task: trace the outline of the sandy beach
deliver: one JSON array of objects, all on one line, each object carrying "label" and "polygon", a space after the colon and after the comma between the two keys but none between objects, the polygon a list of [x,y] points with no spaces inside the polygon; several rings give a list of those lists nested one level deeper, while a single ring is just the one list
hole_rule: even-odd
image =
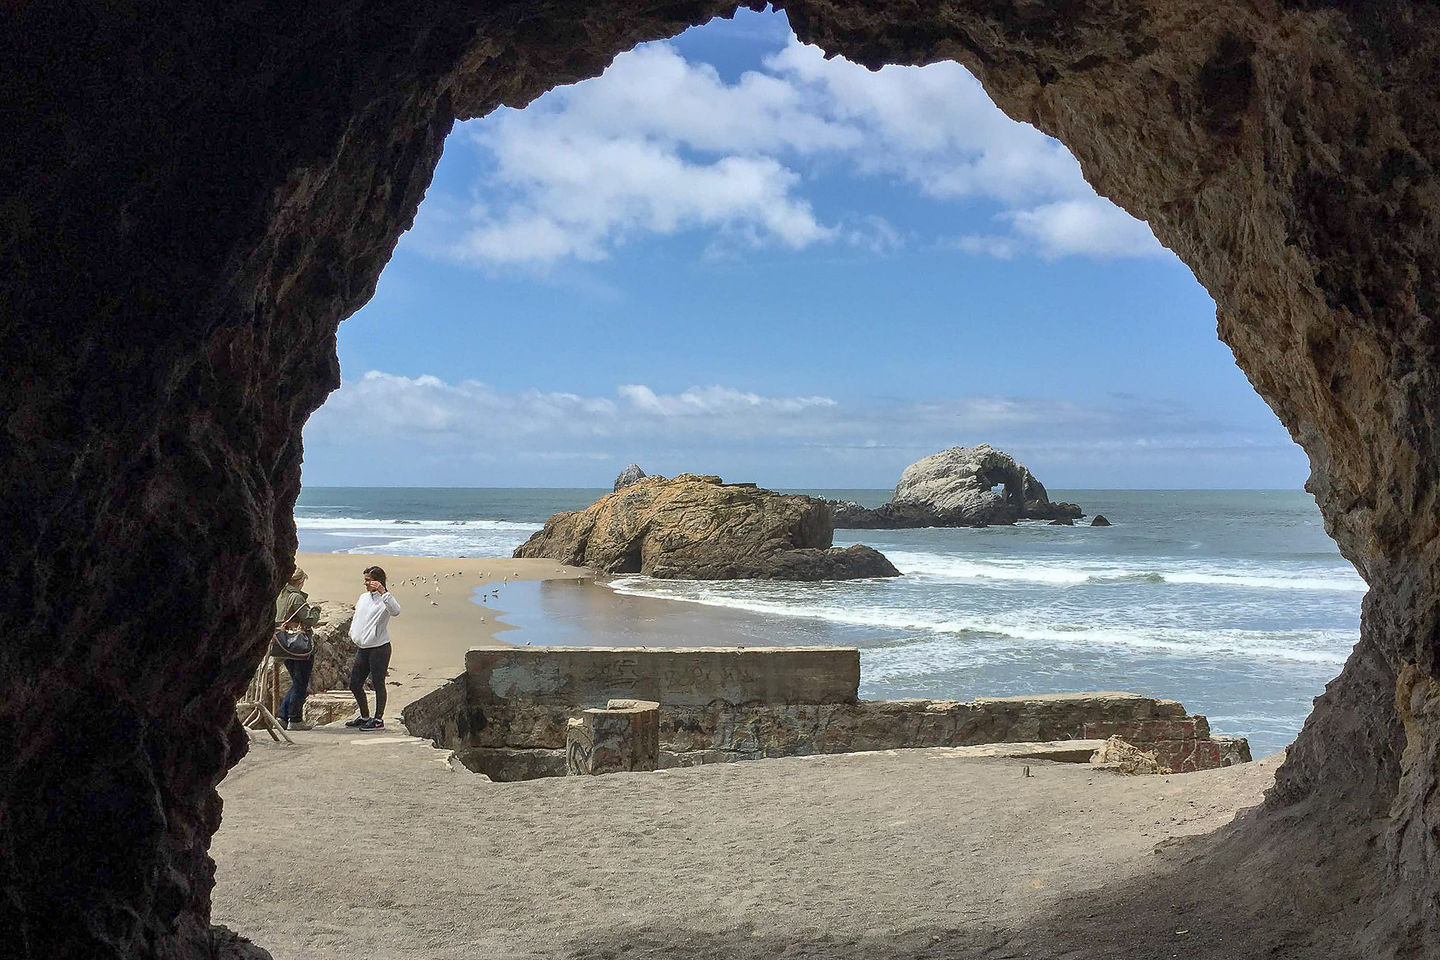
[{"label": "sandy beach", "polygon": [[[313,601],[332,600],[353,603],[364,590],[360,572],[373,564],[385,569],[390,587],[403,609],[390,628],[393,646],[390,677],[400,685],[391,691],[395,708],[389,712],[398,717],[400,707],[463,672],[465,650],[503,643],[499,635],[513,628],[499,620],[502,600],[497,597],[491,605],[472,602],[472,591],[486,584],[503,594],[505,583],[555,579],[574,580],[594,576],[589,570],[564,566],[548,560],[496,558],[427,558],[331,553],[299,553],[295,562],[309,575],[304,589]],[[433,584],[439,578],[438,592]]]},{"label": "sandy beach", "polygon": [[[1186,839],[1216,830],[1261,799],[1279,759],[1183,776],[1129,778],[1081,765],[967,757],[959,750],[933,749],[774,760],[638,774],[497,784],[468,772],[397,724],[382,734],[359,734],[335,724],[294,735],[294,746],[261,740],[220,785],[225,815],[211,850],[218,866],[213,918],[264,945],[276,957],[467,958],[886,957],[1232,957],[1262,948],[1235,942],[1230,921],[1238,903],[1185,888]],[[470,602],[470,589],[483,584],[583,579],[589,572],[541,561],[307,554],[299,557],[315,599],[350,599],[367,564],[383,565],[405,612],[394,624],[395,709],[459,673],[469,646],[501,643],[500,607]],[[1265,936],[1302,948],[1288,924],[1269,924]],[[292,811],[293,827],[277,824],[275,810]]]}]

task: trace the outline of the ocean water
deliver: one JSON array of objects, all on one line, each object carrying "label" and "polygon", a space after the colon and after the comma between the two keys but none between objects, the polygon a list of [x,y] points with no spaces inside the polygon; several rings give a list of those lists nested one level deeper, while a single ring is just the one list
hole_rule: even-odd
[{"label": "ocean water", "polygon": [[[671,616],[645,607],[651,623],[640,633],[619,629],[615,617],[578,614],[574,591],[544,590],[533,604],[516,598],[522,633],[541,642],[650,642],[675,631],[705,630],[709,642],[853,645],[862,651],[862,696],[869,698],[988,696],[1117,688],[1182,700],[1191,711],[1208,715],[1214,731],[1249,736],[1257,756],[1278,750],[1294,738],[1324,684],[1336,675],[1358,637],[1360,602],[1366,586],[1327,537],[1312,498],[1299,491],[1052,491],[1114,522],[1110,528],[1023,523],[1011,527],[836,532],[836,545],[864,542],[884,552],[906,576],[895,580],[836,583],[693,582],[621,577],[608,584],[617,596],[681,601]],[[584,507],[608,490],[305,488],[295,511],[302,550],[449,556],[506,556],[556,511]],[[889,490],[799,491],[879,505]],[[568,622],[566,630],[545,629],[546,619]]]}]

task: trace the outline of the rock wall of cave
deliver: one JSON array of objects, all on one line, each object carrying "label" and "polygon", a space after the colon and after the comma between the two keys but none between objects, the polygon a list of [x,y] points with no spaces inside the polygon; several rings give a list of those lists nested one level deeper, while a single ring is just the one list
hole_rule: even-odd
[{"label": "rock wall of cave", "polygon": [[[230,708],[261,650],[269,602],[289,569],[303,421],[336,385],[335,327],[364,302],[427,186],[452,121],[526,103],[553,86],[598,74],[616,53],[732,10],[729,2],[348,0],[323,5],[148,2],[77,7],[18,0],[0,10],[0,85],[8,129],[0,154],[0,411],[0,567],[4,576],[0,670],[0,924],[23,957],[206,957],[244,949],[209,926],[209,839],[222,812],[213,787],[245,749]],[[1265,809],[1216,839],[1217,851],[1276,834],[1360,868],[1375,881],[1352,897],[1358,948],[1404,957],[1440,935],[1440,593],[1437,589],[1437,308],[1440,15],[1427,3],[1110,0],[796,0],[783,3],[800,38],[870,66],[954,58],[972,69],[1002,108],[1065,141],[1099,190],[1151,224],[1216,298],[1220,337],[1313,462],[1311,487],[1333,536],[1370,584],[1360,643],[1293,747]]]}]

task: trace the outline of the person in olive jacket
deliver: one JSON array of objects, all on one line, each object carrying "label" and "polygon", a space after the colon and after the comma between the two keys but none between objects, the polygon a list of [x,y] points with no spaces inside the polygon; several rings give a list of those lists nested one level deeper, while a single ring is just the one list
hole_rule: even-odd
[{"label": "person in olive jacket", "polygon": [[[275,627],[293,631],[298,629],[307,634],[311,633],[320,616],[319,609],[308,603],[308,595],[300,589],[308,576],[298,566],[276,599]],[[314,726],[305,722],[303,711],[313,665],[313,655],[304,659],[285,659],[284,662],[291,679],[291,687],[278,706],[277,719],[287,730],[308,730]]]}]

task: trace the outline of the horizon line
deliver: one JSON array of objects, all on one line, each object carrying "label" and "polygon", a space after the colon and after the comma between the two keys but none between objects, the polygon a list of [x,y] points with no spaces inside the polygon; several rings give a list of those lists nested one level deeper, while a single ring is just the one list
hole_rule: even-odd
[{"label": "horizon line", "polygon": [[[397,484],[302,484],[302,491],[308,486],[313,489],[379,489],[414,490],[604,490],[605,486],[494,486],[476,485],[470,486]],[[1071,487],[1057,486],[1046,490],[1082,492],[1118,491],[1131,492],[1287,492],[1310,493],[1302,487]],[[865,490],[869,491],[894,490],[893,485],[881,487],[853,486],[799,486],[767,487],[761,485],[763,489],[778,490]],[[727,483],[748,483],[751,481],[723,481]]]}]

